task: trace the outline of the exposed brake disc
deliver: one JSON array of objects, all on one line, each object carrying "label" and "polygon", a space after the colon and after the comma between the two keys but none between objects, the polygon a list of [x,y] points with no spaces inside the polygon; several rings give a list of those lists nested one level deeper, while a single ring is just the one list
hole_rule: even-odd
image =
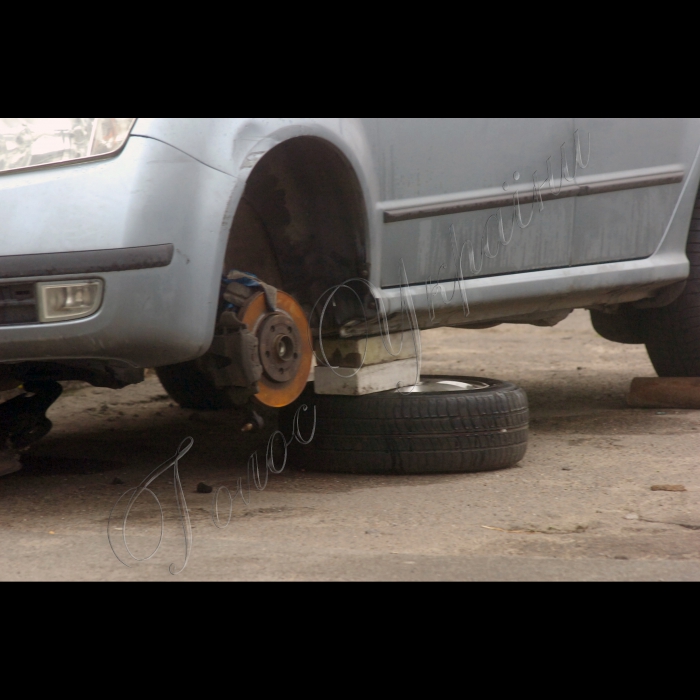
[{"label": "exposed brake disc", "polygon": [[257,382],[258,393],[253,398],[266,406],[280,408],[290,404],[297,399],[306,387],[312,367],[313,353],[309,340],[309,328],[307,319],[300,305],[288,294],[277,291],[277,308],[271,312],[264,293],[260,293],[251,298],[240,310],[238,314],[239,319],[258,340],[258,354],[262,372]]},{"label": "exposed brake disc", "polygon": [[203,359],[218,388],[238,388],[261,404],[269,407],[280,408],[292,403],[302,393],[309,379],[313,360],[313,353],[309,339],[309,325],[303,310],[293,297],[272,287],[249,275],[234,271],[223,281],[227,286],[223,295],[227,305],[221,315],[210,351]]}]

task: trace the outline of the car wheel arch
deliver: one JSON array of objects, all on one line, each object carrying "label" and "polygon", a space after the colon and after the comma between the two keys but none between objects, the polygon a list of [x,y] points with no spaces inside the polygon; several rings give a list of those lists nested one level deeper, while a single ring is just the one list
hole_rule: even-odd
[{"label": "car wheel arch", "polygon": [[369,220],[365,194],[355,168],[346,155],[334,144],[317,136],[296,136],[274,146],[257,161],[248,175],[233,216],[223,262],[223,273],[236,269],[252,273],[295,296],[303,304],[310,307],[325,290],[350,278],[369,276]]}]

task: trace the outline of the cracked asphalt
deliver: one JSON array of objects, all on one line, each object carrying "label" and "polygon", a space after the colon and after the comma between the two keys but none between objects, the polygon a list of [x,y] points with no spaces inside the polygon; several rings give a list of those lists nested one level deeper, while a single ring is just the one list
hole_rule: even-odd
[{"label": "cracked asphalt", "polygon": [[[207,414],[179,409],[165,394],[156,377],[118,392],[73,384],[49,412],[55,430],[24,456],[23,470],[0,479],[0,580],[275,580],[700,580],[700,411],[628,409],[625,398],[633,376],[655,376],[643,347],[611,344],[594,334],[586,312],[577,312],[555,328],[505,326],[477,331],[440,329],[423,333],[424,373],[495,377],[514,381],[528,392],[532,413],[530,450],[517,468],[486,474],[404,477],[334,475],[296,471],[291,464],[282,475],[272,475],[265,491],[251,493],[249,506],[237,499],[228,528],[216,529],[211,518],[212,494],[196,492],[199,484],[228,487],[233,493],[252,451],[264,455],[266,434],[241,434],[245,416],[235,412]],[[186,570],[174,577],[168,570],[182,567],[184,548],[170,469],[150,487],[164,507],[164,538],[161,548],[149,561],[120,563],[109,548],[106,523],[115,501],[173,453],[186,436],[194,437],[194,446],[180,463],[180,474],[193,528],[192,546]],[[135,557],[144,558],[154,549],[160,534],[159,510],[152,498],[138,503],[128,522],[128,542]],[[120,555],[122,530],[113,529]],[[229,511],[224,497],[220,502],[224,522]]]}]

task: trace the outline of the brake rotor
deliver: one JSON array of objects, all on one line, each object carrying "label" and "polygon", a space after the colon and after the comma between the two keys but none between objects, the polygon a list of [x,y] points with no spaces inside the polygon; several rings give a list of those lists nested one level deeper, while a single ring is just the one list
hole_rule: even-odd
[{"label": "brake rotor", "polygon": [[309,328],[307,319],[300,305],[288,294],[277,291],[277,310],[270,311],[263,292],[255,296],[239,311],[239,318],[258,339],[260,360],[263,368],[263,375],[258,382],[259,391],[254,397],[259,403],[270,407],[279,408],[289,405],[298,398],[305,388],[312,368],[313,352],[309,340]]}]

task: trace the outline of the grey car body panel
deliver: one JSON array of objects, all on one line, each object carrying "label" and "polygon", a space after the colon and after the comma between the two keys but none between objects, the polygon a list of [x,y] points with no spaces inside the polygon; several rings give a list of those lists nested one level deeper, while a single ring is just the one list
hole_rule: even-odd
[{"label": "grey car body panel", "polygon": [[[158,366],[192,359],[207,351],[212,339],[220,285],[221,266],[233,217],[254,165],[277,144],[302,135],[323,139],[342,152],[358,177],[368,211],[370,280],[395,312],[402,294],[411,296],[423,327],[487,322],[581,306],[637,300],[652,295],[656,289],[688,277],[685,247],[690,216],[700,177],[697,160],[700,137],[700,119],[510,119],[262,118],[139,118],[124,150],[117,157],[98,162],[0,175],[0,258],[173,245],[173,259],[167,267],[92,273],[105,281],[105,300],[97,315],[77,321],[0,328],[0,361],[91,358],[121,360],[137,366]],[[449,299],[456,274],[454,243],[478,242],[485,223],[497,210],[480,209],[389,221],[386,213],[478,199],[517,191],[521,193],[525,219],[534,205],[534,223],[523,231],[516,225],[513,241],[473,275],[465,265],[463,287],[446,303],[433,285],[440,279]],[[575,175],[578,185],[594,184],[601,191],[542,202],[526,202],[533,182],[543,183],[550,167],[558,182],[561,146],[565,144],[572,177],[578,138],[586,162],[588,133],[591,137],[590,162]],[[652,178],[646,186],[622,187],[626,179]],[[45,277],[32,274],[11,281],[37,281]],[[410,286],[400,290],[403,268]],[[506,220],[513,210],[500,200]],[[462,306],[465,294],[470,304],[467,317]],[[84,278],[79,271],[61,278]],[[621,188],[604,191],[610,181]]]},{"label": "grey car body panel", "polygon": [[[670,218],[700,138],[697,124],[692,120],[622,119],[532,119],[443,119],[440,130],[428,128],[427,119],[380,119],[375,134],[375,149],[383,155],[383,211],[395,211],[436,200],[461,201],[480,196],[521,194],[525,196],[552,174],[558,186],[564,161],[573,179],[577,138],[587,167],[578,171],[577,182],[595,184],[612,184],[642,175],[676,172],[681,176],[672,184],[627,188],[581,197],[563,197],[546,201],[541,212],[538,202],[522,206],[524,222],[534,207],[533,223],[523,231],[516,225],[514,243],[484,263],[480,272],[471,276],[486,276],[649,257],[657,247]],[[401,284],[400,265],[402,260],[410,283],[455,277],[449,268],[439,269],[453,257],[453,227],[460,245],[470,241],[477,249],[492,211],[473,211],[384,224],[382,287]],[[502,206],[507,225],[514,207]],[[590,160],[587,155],[588,134],[591,138]],[[492,220],[490,236],[493,240],[496,222]],[[420,138],[429,131],[432,138]]]},{"label": "grey car body panel", "polygon": [[[204,165],[159,141],[132,137],[117,159],[34,172],[10,174],[0,177],[0,252],[4,257],[102,250],[118,250],[148,246],[173,245],[173,261],[166,267],[94,274],[105,281],[104,303],[96,315],[76,321],[0,328],[0,361],[88,358],[125,361],[137,366],[153,366],[191,359],[207,351],[210,344],[214,325],[227,227],[226,214],[236,179]],[[38,281],[56,276],[17,277],[12,280]],[[83,279],[86,275],[78,272],[60,279]]]}]

